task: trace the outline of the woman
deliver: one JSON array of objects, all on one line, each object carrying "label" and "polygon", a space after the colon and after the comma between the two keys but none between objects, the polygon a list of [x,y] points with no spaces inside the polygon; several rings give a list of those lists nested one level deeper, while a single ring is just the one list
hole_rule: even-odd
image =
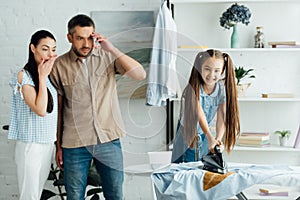
[{"label": "woman", "polygon": [[[235,144],[237,136],[240,131],[240,124],[236,90],[235,83],[235,79],[233,63],[230,56],[217,50],[210,49],[206,51],[201,52],[196,56],[188,84],[184,90],[182,95],[180,119],[178,125],[176,137],[173,144],[172,161],[176,163],[198,161],[210,151],[214,152],[214,146],[223,146],[223,142],[227,152],[230,152]],[[216,135],[214,136],[210,130],[210,124],[216,115]]]},{"label": "woman", "polygon": [[12,79],[10,83],[13,89],[11,112],[8,138],[16,140],[15,155],[15,160],[17,167],[17,171],[20,200],[39,200],[46,181],[49,174],[54,148],[54,142],[56,139],[57,115],[57,93],[55,89],[52,85],[48,77],[52,69],[53,64],[56,58],[56,41],[53,35],[49,32],[45,30],[41,30],[33,33],[29,46],[29,56],[28,61],[22,69],[18,71]]}]

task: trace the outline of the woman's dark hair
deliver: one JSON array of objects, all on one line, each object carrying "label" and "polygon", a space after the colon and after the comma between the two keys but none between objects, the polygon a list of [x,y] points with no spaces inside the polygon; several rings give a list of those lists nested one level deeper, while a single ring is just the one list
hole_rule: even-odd
[{"label": "woman's dark hair", "polygon": [[[30,75],[35,85],[35,90],[38,95],[39,89],[39,80],[38,67],[34,57],[33,51],[32,53],[30,46],[31,44],[35,46],[35,47],[39,44],[40,40],[46,38],[50,38],[56,41],[54,37],[49,31],[43,30],[39,30],[32,35],[29,46],[29,53],[28,62],[25,64],[24,69],[29,72]],[[47,110],[45,110],[49,113],[51,113],[53,109],[53,98],[48,88],[47,87],[48,101],[47,106]]]},{"label": "woman's dark hair", "polygon": [[232,61],[229,55],[221,52],[217,50],[210,49],[200,53],[196,56],[194,64],[192,69],[190,78],[188,84],[184,90],[182,95],[181,108],[185,107],[181,111],[181,115],[184,114],[184,124],[183,135],[187,143],[193,148],[197,143],[197,124],[198,120],[197,107],[197,103],[200,102],[200,85],[204,84],[201,74],[202,65],[207,59],[212,58],[220,59],[224,60],[224,65],[222,70],[222,74],[225,74],[224,83],[226,90],[226,111],[225,124],[226,128],[224,136],[224,145],[227,152],[231,150],[235,144],[237,136],[240,132],[240,124],[236,90],[234,69]]}]

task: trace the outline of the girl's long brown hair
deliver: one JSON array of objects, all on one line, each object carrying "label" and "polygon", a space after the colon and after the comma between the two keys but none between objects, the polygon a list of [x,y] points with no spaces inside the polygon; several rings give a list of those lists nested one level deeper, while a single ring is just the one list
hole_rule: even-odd
[{"label": "girl's long brown hair", "polygon": [[233,63],[230,57],[227,53],[223,53],[217,50],[211,49],[197,54],[191,73],[188,84],[185,88],[182,95],[181,108],[181,116],[184,111],[184,123],[183,136],[186,141],[191,147],[195,147],[197,140],[198,142],[197,131],[198,116],[197,113],[197,103],[200,102],[200,85],[204,84],[201,74],[201,69],[204,62],[209,58],[224,59],[224,66],[222,70],[222,75],[226,74],[224,78],[224,83],[226,91],[226,108],[225,125],[226,129],[223,138],[226,151],[230,152],[235,145],[237,136],[240,132],[240,125],[238,105],[234,70]]}]

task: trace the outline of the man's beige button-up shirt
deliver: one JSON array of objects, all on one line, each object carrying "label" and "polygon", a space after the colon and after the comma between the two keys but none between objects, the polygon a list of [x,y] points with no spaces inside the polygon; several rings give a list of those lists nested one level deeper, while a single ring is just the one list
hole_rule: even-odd
[{"label": "man's beige button-up shirt", "polygon": [[72,50],[57,58],[51,74],[51,80],[60,95],[64,96],[63,113],[63,122],[62,147],[69,148],[79,147],[97,144],[98,140],[103,143],[122,137],[125,134],[123,122],[121,116],[117,94],[115,73],[125,74],[123,69],[116,69],[114,63],[116,58],[112,55],[100,48],[93,50],[86,60],[86,66],[76,55]]}]

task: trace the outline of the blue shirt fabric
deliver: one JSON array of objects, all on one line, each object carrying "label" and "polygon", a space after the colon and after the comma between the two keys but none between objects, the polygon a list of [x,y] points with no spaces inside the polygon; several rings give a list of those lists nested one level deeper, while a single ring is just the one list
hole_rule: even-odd
[{"label": "blue shirt fabric", "polygon": [[[202,169],[204,163],[200,162],[191,162],[189,163],[171,164],[160,168],[154,171],[151,175],[155,190],[157,199],[180,200],[200,199],[203,200],[222,200],[227,199],[237,194],[255,184],[264,183],[267,179],[272,183],[271,178],[280,177],[289,174],[294,174],[296,177],[300,172],[292,170],[289,166],[283,165],[249,165],[229,163],[228,170],[232,174],[223,179],[216,178],[224,175],[215,174]],[[208,189],[204,189],[213,181],[217,184]],[[296,185],[295,181],[289,181],[290,184],[294,186]],[[211,179],[205,178],[205,176]]]},{"label": "blue shirt fabric", "polygon": [[24,100],[22,89],[23,86],[26,85],[34,86],[34,83],[30,75],[27,70],[23,70],[22,84],[18,82],[17,75],[19,71],[14,75],[10,82],[10,86],[13,88],[13,92],[11,102],[11,109],[9,130],[8,137],[9,139],[18,140],[25,142],[42,143],[52,143],[56,140],[57,118],[57,94],[56,90],[52,85],[48,77],[46,84],[52,96],[53,100],[53,111],[50,113],[46,113],[46,116],[42,117],[39,116],[31,110]]},{"label": "blue shirt fabric", "polygon": [[[211,126],[211,122],[212,122],[217,112],[218,106],[222,104],[226,101],[226,97],[225,88],[222,81],[218,81],[213,92],[208,96],[204,91],[201,84],[200,91],[200,101],[201,105],[206,117],[209,126]],[[189,145],[185,141],[183,137],[183,130],[184,122],[183,118],[184,114],[182,113],[181,119],[179,119],[176,132],[176,136],[174,140],[172,156],[172,162],[178,163],[183,162],[191,162],[196,161],[196,148],[194,149],[189,148]],[[199,155],[200,160],[204,154],[205,156],[208,152],[208,142],[205,135],[202,130],[198,121],[197,126],[199,141],[198,146],[199,152],[197,152]]]}]

